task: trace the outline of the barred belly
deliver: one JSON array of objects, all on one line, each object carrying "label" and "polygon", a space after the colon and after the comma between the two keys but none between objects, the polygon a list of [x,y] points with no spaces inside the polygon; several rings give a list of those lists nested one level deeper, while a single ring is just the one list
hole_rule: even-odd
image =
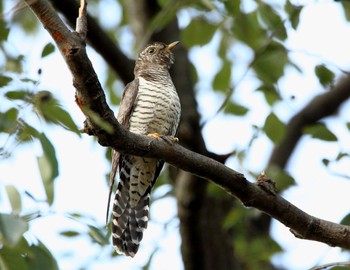
[{"label": "barred belly", "polygon": [[153,81],[148,81],[139,76],[139,91],[135,102],[135,106],[130,118],[130,124],[129,131],[136,133],[146,135],[150,133],[157,133],[163,135],[175,135],[179,121],[180,113],[180,102],[175,88],[171,80],[162,80],[169,82],[166,84],[161,84],[163,88],[159,88],[160,83]]}]

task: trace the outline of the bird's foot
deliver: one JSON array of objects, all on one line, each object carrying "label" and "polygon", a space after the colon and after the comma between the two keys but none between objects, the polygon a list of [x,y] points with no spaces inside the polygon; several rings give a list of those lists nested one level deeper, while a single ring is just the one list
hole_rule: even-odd
[{"label": "bird's foot", "polygon": [[147,136],[152,137],[158,140],[159,140],[159,139],[161,135],[160,135],[157,133],[151,133],[147,134]]},{"label": "bird's foot", "polygon": [[161,139],[162,139],[166,142],[170,144],[176,143],[180,141],[179,140],[177,137],[173,136],[169,136],[163,135],[156,133],[151,133],[146,136],[148,136],[152,137],[158,140]]}]

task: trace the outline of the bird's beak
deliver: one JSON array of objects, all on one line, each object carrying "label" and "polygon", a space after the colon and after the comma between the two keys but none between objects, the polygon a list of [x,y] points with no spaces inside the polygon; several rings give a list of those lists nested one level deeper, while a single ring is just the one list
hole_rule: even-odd
[{"label": "bird's beak", "polygon": [[179,42],[180,41],[177,41],[173,42],[168,45],[167,46],[165,49],[167,51],[172,51],[176,46]]}]

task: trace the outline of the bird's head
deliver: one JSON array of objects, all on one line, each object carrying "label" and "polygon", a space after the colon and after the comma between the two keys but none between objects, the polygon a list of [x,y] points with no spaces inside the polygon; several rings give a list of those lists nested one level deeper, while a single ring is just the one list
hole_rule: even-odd
[{"label": "bird's head", "polygon": [[176,41],[167,45],[167,44],[160,42],[155,42],[148,45],[146,47],[140,54],[136,62],[135,71],[141,68],[153,68],[160,69],[158,68],[165,69],[163,68],[169,69],[174,62],[174,57],[172,51],[179,42],[180,41]]}]

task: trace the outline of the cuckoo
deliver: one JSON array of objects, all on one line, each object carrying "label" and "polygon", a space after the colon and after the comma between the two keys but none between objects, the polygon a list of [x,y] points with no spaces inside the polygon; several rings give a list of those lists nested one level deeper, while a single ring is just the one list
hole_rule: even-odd
[{"label": "cuckoo", "polygon": [[[152,136],[157,138],[174,139],[176,134],[180,119],[181,108],[178,95],[169,73],[170,68],[174,61],[172,51],[179,42],[174,42],[168,45],[160,42],[156,42],[147,46],[139,55],[134,68],[134,80],[126,86],[123,93],[117,118],[120,124],[130,131],[138,134]],[[110,195],[118,168],[119,168],[119,181],[113,202],[112,219],[112,233],[113,245],[117,252],[133,257],[137,252],[148,222],[150,195],[151,190],[163,166],[164,161],[155,159],[123,154],[112,150],[112,168],[110,176]]]}]

